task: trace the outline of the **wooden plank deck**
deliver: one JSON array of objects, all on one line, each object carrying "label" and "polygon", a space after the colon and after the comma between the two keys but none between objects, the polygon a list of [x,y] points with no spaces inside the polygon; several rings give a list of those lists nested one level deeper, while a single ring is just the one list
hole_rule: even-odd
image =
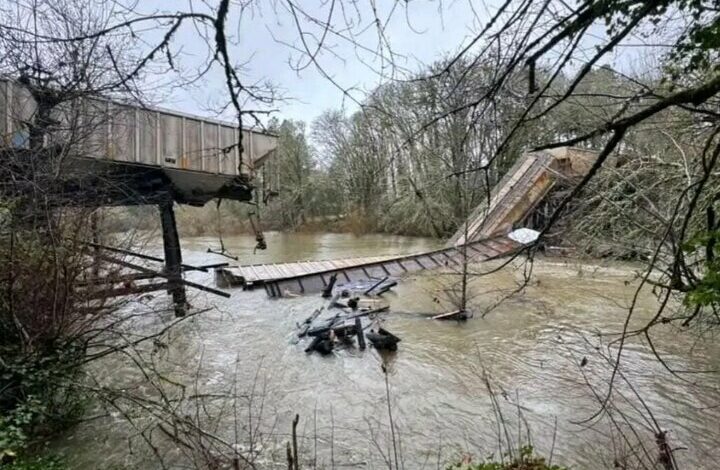
[{"label": "wooden plank deck", "polygon": [[[230,286],[241,286],[247,288],[263,285],[269,296],[274,297],[321,292],[327,285],[332,275],[337,274],[339,284],[375,278],[395,277],[422,270],[458,264],[463,253],[456,247],[449,247],[433,251],[406,255],[379,256],[318,261],[303,261],[294,263],[262,264],[220,269],[216,271],[219,280]],[[524,246],[506,236],[490,238],[468,244],[468,255],[473,262],[485,261],[508,255],[520,249]]]},{"label": "wooden plank deck", "polygon": [[380,262],[396,258],[396,254],[386,256],[377,256],[313,261],[313,260],[294,262],[247,265],[229,268],[224,268],[225,273],[230,275],[242,284],[254,285],[276,280],[307,275],[315,273],[336,271],[355,266]]}]

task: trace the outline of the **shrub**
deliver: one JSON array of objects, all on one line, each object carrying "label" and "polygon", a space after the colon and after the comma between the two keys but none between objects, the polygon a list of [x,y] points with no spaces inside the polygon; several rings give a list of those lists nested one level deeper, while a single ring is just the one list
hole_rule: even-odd
[{"label": "shrub", "polygon": [[569,470],[565,467],[550,464],[542,457],[536,455],[532,446],[522,446],[517,456],[506,455],[507,460],[500,462],[493,460],[492,457],[486,461],[474,464],[469,462],[462,462],[447,467],[447,470]]}]

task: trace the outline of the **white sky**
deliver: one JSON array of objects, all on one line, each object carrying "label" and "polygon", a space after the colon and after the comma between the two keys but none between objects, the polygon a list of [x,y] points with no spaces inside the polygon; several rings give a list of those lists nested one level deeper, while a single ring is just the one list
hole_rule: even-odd
[{"label": "white sky", "polygon": [[[395,54],[397,68],[384,68],[386,76],[393,70],[418,71],[447,54],[460,50],[487,22],[498,0],[380,0],[336,0],[331,22],[336,30],[356,34],[355,41],[370,50],[364,50],[330,33],[324,43],[332,52],[323,51],[316,57],[321,66],[340,87],[355,90],[350,93],[358,101],[362,101],[364,94],[389,77],[377,75],[383,64],[374,53],[378,46],[378,31],[374,25],[373,4],[386,26],[384,33]],[[296,24],[284,0],[234,0],[226,30],[234,42],[230,48],[231,58],[238,63],[246,63],[242,76],[246,84],[268,80],[277,86],[287,100],[276,103],[276,117],[304,120],[309,123],[325,110],[342,108],[351,112],[358,106],[311,64],[299,73],[289,65],[304,57],[292,48],[302,47]],[[164,107],[201,115],[212,115],[229,100],[223,71],[215,66],[200,83],[175,89],[159,103]],[[195,27],[189,24],[178,31],[172,51],[179,54],[177,63],[188,72],[208,63],[208,47]],[[142,8],[142,12],[208,11],[205,1],[215,6],[218,0],[140,0],[137,9]],[[625,54],[616,51],[601,62],[628,70],[649,58],[645,49],[625,50]],[[293,0],[305,12],[322,21],[326,20],[333,0]],[[598,26],[590,36],[586,48],[588,54],[594,53],[596,44],[604,38],[604,27]],[[149,82],[167,95],[165,84],[174,77],[149,76]],[[317,25],[313,26],[298,12],[304,31],[320,35],[322,31]],[[160,39],[159,32],[145,32],[148,38]],[[228,112],[224,117],[233,120],[233,112]],[[253,5],[243,11],[241,3]],[[316,41],[308,35],[311,48]],[[393,78],[403,78],[401,72]]]},{"label": "white sky", "polygon": [[[234,6],[227,31],[237,38],[239,25],[239,42],[231,47],[231,55],[239,62],[249,61],[244,75],[248,83],[268,79],[278,86],[289,101],[277,103],[277,117],[311,121],[327,108],[354,110],[357,106],[312,65],[297,73],[289,64],[301,57],[289,44],[300,47],[299,35],[292,17],[281,0],[260,0],[252,10],[246,10],[241,19],[239,5]],[[484,23],[488,17],[487,9],[481,2],[469,0],[414,0],[406,8],[404,0],[399,2],[384,33],[398,57],[397,65],[415,71],[422,69],[422,65],[440,59],[444,53],[457,51],[479,25],[478,18]],[[353,97],[362,102],[363,92],[371,89],[381,81],[377,73],[382,63],[373,59],[373,53],[360,50],[341,38],[329,35],[325,43],[332,48],[332,53],[322,52],[317,59],[329,75],[343,88],[356,88]],[[228,101],[222,69],[214,68],[198,86],[179,88],[160,103],[165,107],[198,114],[208,114],[218,103]],[[347,16],[356,26],[352,29],[359,33],[356,41],[373,50],[377,48],[378,35],[376,27],[365,28],[373,19],[370,5],[376,2],[379,16],[386,19],[394,1],[387,0],[356,0],[359,11],[347,11]],[[206,62],[206,49],[195,28],[187,27],[179,32],[174,49],[182,48],[178,63],[187,70]],[[170,11],[206,8],[200,1],[142,0],[142,7],[151,10]],[[318,18],[327,18],[331,0],[296,0],[301,7]],[[332,20],[339,30],[346,24],[337,3]],[[149,77],[150,81],[162,81],[164,77]],[[475,5],[477,15],[473,14],[471,3]]]}]

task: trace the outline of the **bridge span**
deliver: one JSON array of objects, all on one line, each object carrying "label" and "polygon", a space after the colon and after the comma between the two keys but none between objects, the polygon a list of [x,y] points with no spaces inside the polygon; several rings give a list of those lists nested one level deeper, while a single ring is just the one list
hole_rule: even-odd
[{"label": "bridge span", "polygon": [[562,179],[576,178],[587,171],[596,156],[594,152],[573,148],[561,148],[550,151],[530,152],[523,155],[493,189],[488,199],[479,204],[442,249],[430,252],[395,256],[256,265],[248,265],[218,269],[215,274],[219,285],[248,287],[263,286],[270,297],[276,297],[322,291],[327,285],[331,276],[337,275],[339,281],[347,282],[401,275],[410,272],[457,264],[464,246],[467,246],[467,256],[471,262],[482,262],[513,254],[535,240],[534,231],[523,230],[518,226],[550,192],[556,183]]},{"label": "bridge span", "polygon": [[[257,286],[263,286],[270,297],[279,297],[321,292],[327,287],[332,276],[337,276],[339,284],[390,277],[395,277],[421,270],[456,266],[463,261],[463,246],[444,248],[432,251],[406,255],[338,259],[332,260],[240,266],[235,268],[220,268],[215,271],[218,285],[227,287],[238,286],[248,289]],[[525,245],[509,236],[500,236],[468,243],[466,254],[468,261],[481,262],[499,258],[516,252]]]}]

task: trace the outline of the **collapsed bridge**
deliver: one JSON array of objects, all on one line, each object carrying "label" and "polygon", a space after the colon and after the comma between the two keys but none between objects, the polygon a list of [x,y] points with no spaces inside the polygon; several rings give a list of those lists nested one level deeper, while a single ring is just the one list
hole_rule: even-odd
[{"label": "collapsed bridge", "polygon": [[[165,258],[154,258],[135,253],[125,254],[165,265],[162,270],[155,270],[105,254],[100,258],[130,270],[129,279],[162,279],[161,283],[107,289],[120,295],[165,289],[172,295],[177,315],[183,315],[187,306],[185,286],[225,295],[220,291],[186,281],[183,277],[185,271],[216,269],[216,279],[221,287],[240,286],[247,289],[262,285],[270,297],[318,292],[325,289],[333,276],[345,282],[401,275],[410,272],[458,264],[465,255],[472,261],[483,262],[516,253],[533,240],[513,236],[513,230],[530,224],[528,218],[559,181],[575,178],[586,173],[596,156],[593,152],[572,148],[562,148],[524,154],[495,187],[488,198],[475,209],[442,249],[406,255],[229,267],[223,266],[188,266],[183,263],[173,208],[174,203],[202,205],[215,197],[249,202],[252,198],[252,181],[255,171],[273,155],[277,142],[276,136],[250,129],[239,130],[231,123],[155,108],[117,102],[95,96],[84,96],[57,101],[52,90],[34,88],[8,80],[0,80],[0,155],[6,163],[1,172],[14,165],[13,170],[35,169],[26,162],[41,162],[62,149],[65,153],[62,171],[51,189],[58,206],[99,206],[151,204],[159,206]],[[82,130],[80,139],[73,141],[77,128]]]},{"label": "collapsed bridge", "polygon": [[327,287],[332,276],[349,283],[355,281],[401,275],[421,270],[454,265],[462,262],[463,252],[472,262],[483,262],[516,253],[535,239],[515,236],[513,231],[526,225],[528,217],[547,196],[558,182],[579,177],[586,173],[596,158],[596,154],[586,150],[566,147],[551,150],[525,153],[510,169],[492,191],[488,199],[480,203],[441,250],[406,255],[268,264],[218,268],[215,275],[219,286],[239,286],[247,289],[262,285],[270,297],[279,297],[309,293],[318,293]]}]

